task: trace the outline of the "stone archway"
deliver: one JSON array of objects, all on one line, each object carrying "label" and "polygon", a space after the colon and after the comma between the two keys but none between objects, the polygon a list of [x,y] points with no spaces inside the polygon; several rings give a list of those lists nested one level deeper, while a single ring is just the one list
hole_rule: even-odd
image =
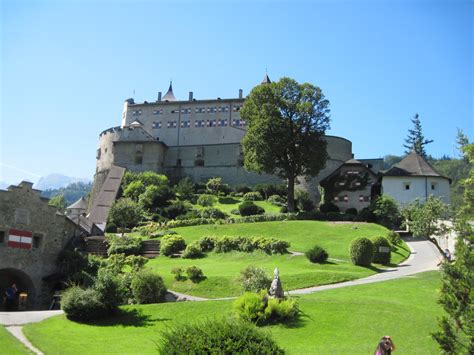
[{"label": "stone archway", "polygon": [[33,308],[36,292],[34,284],[30,277],[24,272],[20,270],[12,268],[5,268],[0,270],[0,292],[1,296],[0,301],[0,309],[4,310],[4,300],[5,292],[6,288],[10,286],[14,283],[16,284],[18,290],[18,294],[25,292],[28,294],[28,298],[27,309],[32,309]]}]

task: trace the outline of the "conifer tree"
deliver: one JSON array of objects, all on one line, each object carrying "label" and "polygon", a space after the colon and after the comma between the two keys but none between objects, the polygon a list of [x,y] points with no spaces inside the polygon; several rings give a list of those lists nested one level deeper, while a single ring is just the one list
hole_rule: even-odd
[{"label": "conifer tree", "polygon": [[411,120],[413,124],[413,129],[409,129],[409,133],[405,141],[404,147],[408,149],[404,152],[407,154],[414,150],[418,154],[424,157],[428,156],[427,155],[424,146],[428,144],[433,142],[433,140],[429,140],[425,138],[422,132],[422,128],[420,119],[418,114],[415,115]]}]

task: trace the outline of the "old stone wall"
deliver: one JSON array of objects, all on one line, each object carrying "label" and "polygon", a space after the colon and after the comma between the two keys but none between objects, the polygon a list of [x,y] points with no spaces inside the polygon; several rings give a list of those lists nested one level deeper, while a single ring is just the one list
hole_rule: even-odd
[{"label": "old stone wall", "polygon": [[[10,285],[4,283],[14,281],[23,288],[18,290],[28,292],[29,308],[45,308],[49,304],[50,296],[49,285],[44,282],[43,278],[54,273],[56,269],[55,261],[59,253],[64,247],[69,239],[74,233],[74,224],[67,220],[64,215],[57,213],[55,208],[48,205],[48,199],[40,197],[40,191],[32,188],[32,183],[23,182],[18,186],[10,186],[8,191],[0,191],[0,284],[0,291],[3,295],[6,287]],[[8,244],[13,229],[31,232],[33,236],[33,244],[31,249],[21,249]]]}]

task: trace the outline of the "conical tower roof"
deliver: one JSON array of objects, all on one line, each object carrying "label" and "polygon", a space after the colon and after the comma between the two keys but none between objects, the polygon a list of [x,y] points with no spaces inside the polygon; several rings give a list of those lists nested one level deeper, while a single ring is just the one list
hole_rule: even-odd
[{"label": "conical tower roof", "polygon": [[170,81],[170,83],[169,88],[167,92],[162,99],[164,101],[176,101],[176,99],[173,93],[172,85],[172,81]]},{"label": "conical tower roof", "polygon": [[261,83],[262,84],[270,84],[271,82],[271,81],[267,73],[266,73],[264,78]]}]

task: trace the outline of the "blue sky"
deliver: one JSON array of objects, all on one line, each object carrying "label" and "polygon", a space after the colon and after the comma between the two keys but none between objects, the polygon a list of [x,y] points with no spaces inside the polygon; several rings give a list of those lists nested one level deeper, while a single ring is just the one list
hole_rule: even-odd
[{"label": "blue sky", "polygon": [[286,76],[319,86],[331,103],[331,133],[353,141],[353,151],[358,158],[374,158],[403,153],[403,142],[415,113],[419,113],[426,138],[435,139],[426,149],[435,157],[456,154],[453,144],[458,126],[474,141],[473,88],[473,2],[460,0],[434,1],[214,1],[21,1],[3,0],[1,5],[0,180],[14,182],[56,172],[71,176],[92,178],[95,170],[95,152],[100,131],[120,124],[123,101],[132,96],[138,101],[156,99],[158,90],[165,92],[171,77],[177,98],[186,99],[188,91],[193,91],[196,98],[236,97],[241,87],[246,95],[263,77],[267,68],[271,80]]}]

